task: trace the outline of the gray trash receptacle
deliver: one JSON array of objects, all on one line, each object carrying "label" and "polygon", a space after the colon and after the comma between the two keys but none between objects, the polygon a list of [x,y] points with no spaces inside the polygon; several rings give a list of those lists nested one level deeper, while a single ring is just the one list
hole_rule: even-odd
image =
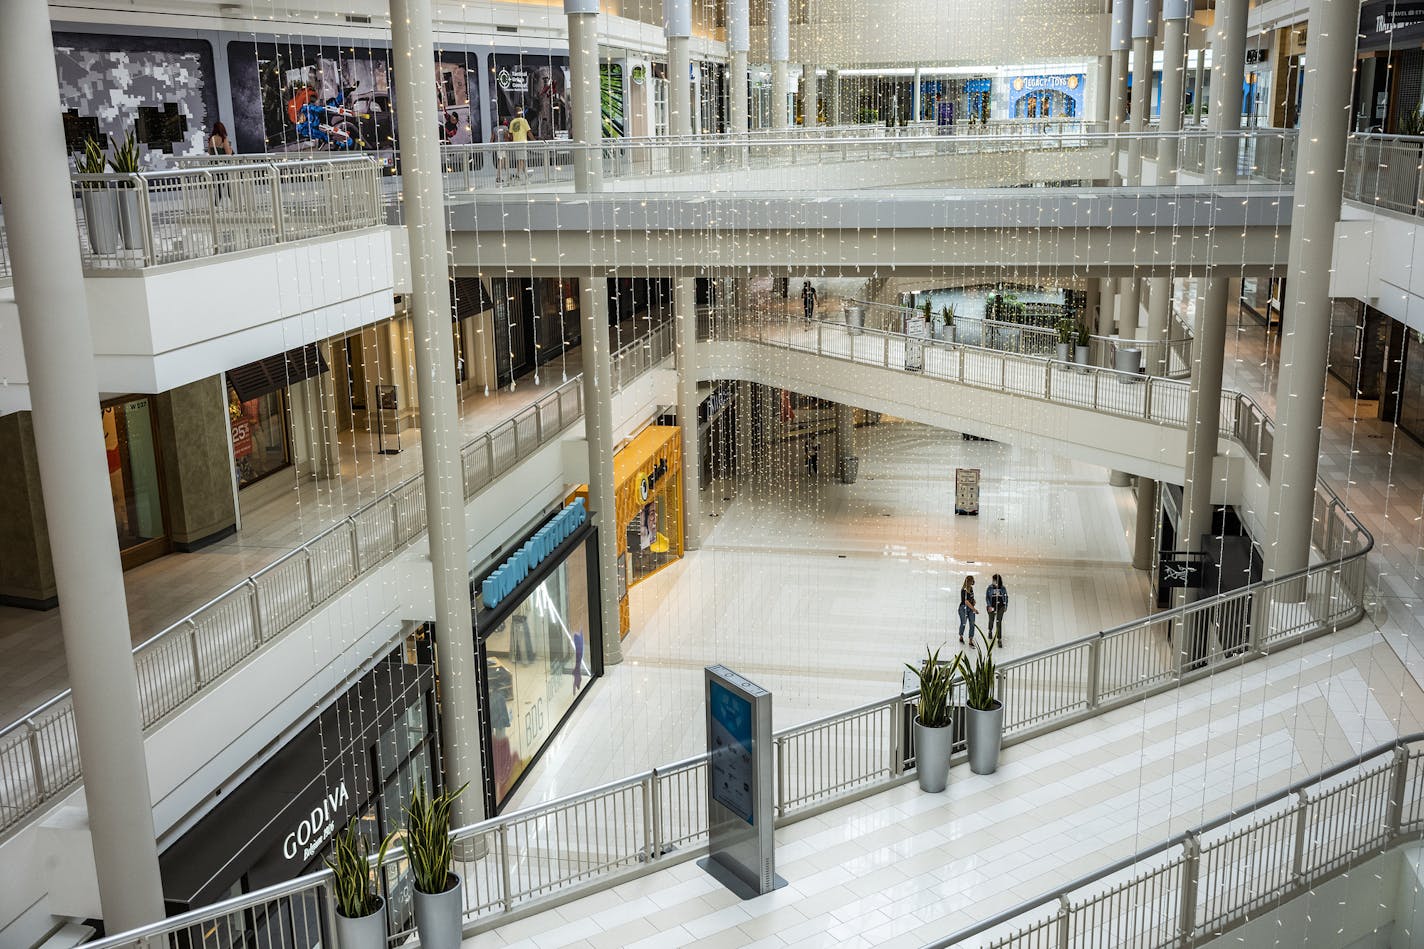
[{"label": "gray trash receptacle", "polygon": [[846,319],[849,335],[861,335],[864,326],[865,316],[865,307],[858,305],[849,305],[846,310]]},{"label": "gray trash receptacle", "polygon": [[1129,383],[1140,381],[1142,370],[1142,350],[1134,348],[1121,348],[1116,351],[1114,361],[1114,369],[1120,374],[1119,381]]},{"label": "gray trash receptacle", "polygon": [[845,484],[852,484],[856,482],[858,475],[859,458],[854,456],[841,458],[839,475],[841,482]]}]

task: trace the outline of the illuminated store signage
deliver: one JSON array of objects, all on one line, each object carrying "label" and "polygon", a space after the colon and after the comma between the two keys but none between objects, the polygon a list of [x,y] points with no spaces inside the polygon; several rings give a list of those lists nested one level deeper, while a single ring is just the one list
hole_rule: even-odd
[{"label": "illuminated store signage", "polygon": [[494,607],[511,594],[519,584],[581,526],[588,520],[584,498],[577,498],[556,515],[512,554],[480,584],[480,593],[485,609]]},{"label": "illuminated store signage", "polygon": [[345,812],[341,810],[350,798],[345,780],[327,794],[322,803],[301,819],[297,827],[286,835],[283,842],[283,856],[290,860],[299,860],[303,866],[318,852],[335,831],[337,817]]}]

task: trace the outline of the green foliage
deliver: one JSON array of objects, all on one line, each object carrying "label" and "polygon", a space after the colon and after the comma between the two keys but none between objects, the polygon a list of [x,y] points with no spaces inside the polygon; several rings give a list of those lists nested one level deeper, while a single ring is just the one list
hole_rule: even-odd
[{"label": "green foliage", "polygon": [[938,648],[932,653],[927,649],[926,659],[918,668],[906,663],[906,667],[919,678],[919,698],[917,708],[917,718],[923,726],[935,728],[950,725],[952,721],[950,699],[952,678],[958,663],[940,663]]},{"label": "green foliage", "polygon": [[996,678],[997,667],[993,659],[993,644],[986,635],[982,650],[977,644],[972,659],[962,650],[953,662],[953,671],[963,678],[966,689],[966,704],[968,708],[984,711],[992,710],[995,704]]},{"label": "green foliage", "polygon": [[79,174],[103,174],[108,166],[108,158],[99,141],[93,138],[87,138],[84,145],[84,152],[75,156],[76,169]]},{"label": "green foliage", "polygon": [[380,842],[374,867],[371,865],[370,840],[357,830],[358,820],[354,816],[347,827],[333,836],[333,855],[324,859],[334,875],[334,893],[339,915],[349,918],[360,918],[374,913],[380,904],[374,884],[373,874],[384,863],[387,851],[395,835],[393,831]]},{"label": "green foliage", "polygon": [[930,297],[927,293],[923,302],[923,311],[926,322],[933,327],[934,320],[932,304]]},{"label": "green foliage", "polygon": [[134,132],[131,130],[126,136],[122,145],[116,142],[111,134],[109,138],[113,156],[110,162],[117,173],[131,174],[139,172],[139,151]]},{"label": "green foliage", "polygon": [[1077,334],[1077,345],[1081,347],[1086,347],[1090,345],[1090,334],[1087,326],[1079,326]]},{"label": "green foliage", "polygon": [[945,305],[942,309],[941,314],[943,322],[946,326],[954,326],[956,314],[954,305]]},{"label": "green foliage", "polygon": [[1398,134],[1405,136],[1419,136],[1424,135],[1424,115],[1418,108],[1401,116],[1398,125]]},{"label": "green foliage", "polygon": [[407,821],[405,847],[414,878],[415,889],[423,893],[434,894],[444,892],[447,887],[453,854],[450,832],[451,810],[454,802],[468,787],[468,783],[453,792],[448,790],[432,797],[422,781],[415,790],[406,808]]},{"label": "green foliage", "polygon": [[1070,317],[1064,316],[1058,322],[1057,329],[1059,341],[1066,345],[1072,345],[1077,337],[1077,328],[1074,322]]}]

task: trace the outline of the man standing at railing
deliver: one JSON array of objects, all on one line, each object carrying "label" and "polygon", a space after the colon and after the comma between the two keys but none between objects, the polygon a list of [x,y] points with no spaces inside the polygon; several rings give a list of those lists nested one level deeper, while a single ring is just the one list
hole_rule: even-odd
[{"label": "man standing at railing", "polygon": [[492,141],[497,147],[495,151],[496,175],[496,184],[502,184],[509,178],[508,155],[511,138],[508,120],[503,120],[494,130],[492,134]]},{"label": "man standing at railing", "polygon": [[804,315],[807,322],[812,322],[814,319],[815,308],[817,299],[817,292],[809,280],[803,281],[803,287],[801,293],[802,298]]},{"label": "man standing at railing", "polygon": [[524,115],[524,111],[520,109],[515,114],[509,125],[509,134],[515,146],[516,158],[516,177],[527,177],[527,154],[526,143],[534,137],[529,123]]}]

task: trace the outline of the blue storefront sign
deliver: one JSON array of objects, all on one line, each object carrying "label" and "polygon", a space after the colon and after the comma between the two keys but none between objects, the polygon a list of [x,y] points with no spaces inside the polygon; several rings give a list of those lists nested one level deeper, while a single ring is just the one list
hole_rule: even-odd
[{"label": "blue storefront sign", "polygon": [[1009,79],[1009,115],[1014,118],[1075,117],[1083,114],[1083,99],[1086,75],[1081,73],[1055,75],[1017,76]]}]

